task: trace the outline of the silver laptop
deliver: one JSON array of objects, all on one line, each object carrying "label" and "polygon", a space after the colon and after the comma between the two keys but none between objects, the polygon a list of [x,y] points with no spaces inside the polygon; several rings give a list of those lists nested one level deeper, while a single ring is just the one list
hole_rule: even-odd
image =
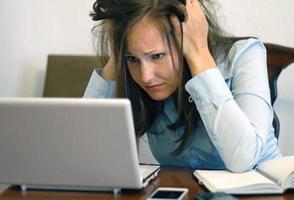
[{"label": "silver laptop", "polygon": [[[122,188],[140,189],[146,186],[148,181],[156,177],[159,170],[159,166],[139,166],[135,135],[130,101],[126,99],[74,99],[52,98],[0,98],[0,184],[14,184],[21,185],[23,190],[27,188],[89,190],[112,190],[118,193]],[[142,169],[146,174],[142,175]]]}]

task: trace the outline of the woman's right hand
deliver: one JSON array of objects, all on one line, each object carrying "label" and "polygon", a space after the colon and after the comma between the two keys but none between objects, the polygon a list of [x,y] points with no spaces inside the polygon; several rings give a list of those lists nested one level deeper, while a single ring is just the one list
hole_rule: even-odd
[{"label": "woman's right hand", "polygon": [[102,70],[101,75],[103,79],[108,80],[115,80],[115,60],[113,54],[109,57],[109,59],[107,63],[103,69]]}]

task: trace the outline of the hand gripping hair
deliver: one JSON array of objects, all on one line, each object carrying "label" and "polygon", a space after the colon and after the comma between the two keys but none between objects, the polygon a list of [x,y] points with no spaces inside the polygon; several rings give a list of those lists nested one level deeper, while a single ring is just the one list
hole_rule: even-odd
[{"label": "hand gripping hair", "polygon": [[183,22],[186,20],[186,11],[185,6],[186,0],[96,0],[93,6],[93,11],[90,15],[94,21],[98,21],[107,19],[120,20],[125,19],[131,16],[138,16],[139,12],[142,16],[147,15],[154,10],[163,11],[168,16],[173,15],[177,16],[180,21]]}]

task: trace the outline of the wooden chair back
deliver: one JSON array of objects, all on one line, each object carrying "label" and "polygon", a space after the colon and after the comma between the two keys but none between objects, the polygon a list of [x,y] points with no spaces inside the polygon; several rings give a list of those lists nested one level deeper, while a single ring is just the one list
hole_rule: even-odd
[{"label": "wooden chair back", "polygon": [[[277,81],[280,74],[282,70],[289,66],[292,63],[294,63],[294,48],[291,48],[279,45],[268,43],[264,44],[267,50],[267,59],[268,73],[269,83],[271,95],[271,101],[272,105],[273,105],[278,95],[277,86]],[[273,125],[275,129],[275,135],[278,139],[279,135],[280,125],[279,120],[275,112],[274,111],[274,116]]]}]

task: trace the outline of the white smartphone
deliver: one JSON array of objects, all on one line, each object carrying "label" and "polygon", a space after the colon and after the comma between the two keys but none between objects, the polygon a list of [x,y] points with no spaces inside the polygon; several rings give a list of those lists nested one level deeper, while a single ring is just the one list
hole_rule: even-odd
[{"label": "white smartphone", "polygon": [[159,187],[146,199],[149,200],[183,200],[187,198],[188,190],[187,188],[168,187]]}]

